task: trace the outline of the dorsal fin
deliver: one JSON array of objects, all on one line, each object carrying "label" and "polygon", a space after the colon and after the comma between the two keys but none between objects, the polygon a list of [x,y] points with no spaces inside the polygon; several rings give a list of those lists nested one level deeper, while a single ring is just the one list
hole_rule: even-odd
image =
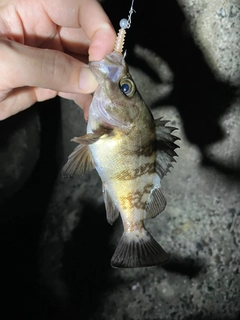
[{"label": "dorsal fin", "polygon": [[176,162],[177,161],[173,158],[178,155],[177,154],[174,150],[180,147],[174,143],[176,141],[181,139],[177,137],[172,134],[173,131],[177,130],[177,128],[168,126],[164,126],[170,121],[166,121],[160,120],[163,118],[158,118],[160,119],[155,119],[156,144],[157,153],[156,156],[156,171],[160,178],[163,178],[172,166],[172,162]]}]

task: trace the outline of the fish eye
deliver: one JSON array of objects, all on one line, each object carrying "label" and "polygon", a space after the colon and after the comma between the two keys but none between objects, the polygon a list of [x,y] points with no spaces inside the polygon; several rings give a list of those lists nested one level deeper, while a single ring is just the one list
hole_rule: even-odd
[{"label": "fish eye", "polygon": [[135,91],[135,85],[133,81],[129,78],[123,77],[120,81],[119,85],[120,87],[121,92],[126,96],[128,97],[132,97],[134,95]]}]

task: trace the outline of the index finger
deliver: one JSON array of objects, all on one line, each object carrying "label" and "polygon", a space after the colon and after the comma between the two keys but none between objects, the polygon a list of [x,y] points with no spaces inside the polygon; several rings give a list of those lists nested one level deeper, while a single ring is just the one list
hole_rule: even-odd
[{"label": "index finger", "polygon": [[69,1],[61,0],[52,1],[44,0],[42,2],[48,15],[54,23],[63,27],[74,28],[81,27],[91,42],[89,50],[89,61],[97,61],[102,59],[113,50],[116,37],[116,34],[112,25],[108,17],[99,3],[95,0],[67,0]]}]

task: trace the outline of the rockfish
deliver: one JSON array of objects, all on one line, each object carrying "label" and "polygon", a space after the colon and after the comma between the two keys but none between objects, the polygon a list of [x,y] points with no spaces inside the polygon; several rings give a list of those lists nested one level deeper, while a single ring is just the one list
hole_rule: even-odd
[{"label": "rockfish", "polygon": [[141,267],[167,263],[169,259],[168,255],[144,227],[144,219],[153,218],[163,211],[166,205],[166,201],[161,189],[161,179],[169,170],[176,155],[174,149],[178,146],[174,143],[178,138],[171,134],[176,128],[165,126],[168,121],[153,118],[152,114],[140,95],[127,67],[123,55],[116,52],[112,52],[99,62],[90,62],[89,66],[99,84],[94,94],[90,108],[86,135],[71,139],[80,144],[69,157],[63,169],[63,175],[67,176],[86,172],[95,168],[102,180],[103,194],[108,222],[112,224],[118,217],[120,212],[124,228],[124,232],[111,261],[112,267]]}]

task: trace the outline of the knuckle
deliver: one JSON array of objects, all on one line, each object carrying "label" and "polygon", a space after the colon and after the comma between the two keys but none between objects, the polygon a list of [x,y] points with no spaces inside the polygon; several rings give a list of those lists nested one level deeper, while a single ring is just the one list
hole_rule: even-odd
[{"label": "knuckle", "polygon": [[63,76],[66,75],[67,69],[67,59],[62,52],[54,51],[48,49],[44,49],[44,53],[42,65],[42,76],[45,77],[47,73],[47,75],[51,78],[48,80],[58,83],[61,81]]}]

